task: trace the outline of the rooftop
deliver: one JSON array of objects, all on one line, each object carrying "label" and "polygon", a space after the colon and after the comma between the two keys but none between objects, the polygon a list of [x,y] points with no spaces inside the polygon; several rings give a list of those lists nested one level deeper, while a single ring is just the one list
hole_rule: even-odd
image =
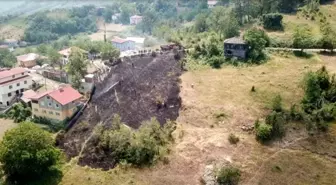
[{"label": "rooftop", "polygon": [[131,18],[141,18],[143,17],[138,15],[135,15],[131,16]]},{"label": "rooftop", "polygon": [[27,72],[27,70],[23,68],[13,68],[8,70],[2,71],[0,73],[0,79],[13,76],[14,75],[20,74],[26,72]]},{"label": "rooftop", "polygon": [[208,0],[208,5],[215,5],[219,2],[217,0]]},{"label": "rooftop", "polygon": [[128,37],[125,39],[133,41],[136,43],[143,44],[145,40],[145,38],[141,37]]},{"label": "rooftop", "polygon": [[132,40],[124,39],[117,37],[114,38],[110,41],[121,44],[129,41],[133,41]]},{"label": "rooftop", "polygon": [[65,105],[70,103],[81,98],[82,96],[77,90],[73,89],[70,85],[66,85],[66,86],[58,88],[58,89],[50,91],[47,91],[36,95],[31,98],[32,99],[37,100],[47,95],[49,96],[58,102],[62,105]]},{"label": "rooftop", "polygon": [[231,38],[224,40],[224,43],[233,44],[246,44],[246,43],[242,38],[236,37],[232,37],[234,38]]},{"label": "rooftop", "polygon": [[65,49],[58,52],[60,54],[66,56],[70,56],[70,55],[72,51],[72,50],[77,49],[83,52],[87,52],[86,51],[80,48],[76,47],[71,47],[66,49]]},{"label": "rooftop", "polygon": [[34,53],[28,53],[30,54],[21,55],[16,57],[17,59],[18,60],[23,62],[35,60],[39,58],[39,55]]},{"label": "rooftop", "polygon": [[21,98],[21,101],[22,99],[25,103],[30,102],[30,99],[38,94],[34,91],[32,90],[28,90],[24,92],[23,93],[23,94]]}]

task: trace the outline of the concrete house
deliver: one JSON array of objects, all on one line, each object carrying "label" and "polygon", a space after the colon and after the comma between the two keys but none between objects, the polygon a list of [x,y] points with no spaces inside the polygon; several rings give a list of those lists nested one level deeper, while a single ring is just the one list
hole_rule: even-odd
[{"label": "concrete house", "polygon": [[31,96],[32,112],[32,116],[44,117],[52,120],[63,121],[67,119],[72,117],[77,111],[77,106],[82,96],[78,91],[74,89],[69,85],[68,85],[52,91],[48,91],[43,93],[40,93],[32,97]]},{"label": "concrete house", "polygon": [[233,38],[226,39],[224,42],[224,53],[225,57],[231,58],[232,57],[236,57],[240,59],[246,59],[247,57],[247,53],[249,48],[245,41],[242,39],[237,37],[233,37]]},{"label": "concrete house", "polygon": [[36,66],[36,61],[41,57],[37,54],[33,53],[28,53],[30,54],[21,55],[16,57],[17,59],[18,65],[21,67],[27,68],[31,68],[35,66]]},{"label": "concrete house", "polygon": [[131,16],[130,19],[130,24],[132,25],[136,25],[140,23],[141,22],[142,22],[143,17],[142,16],[134,15],[135,16]]},{"label": "concrete house", "polygon": [[23,68],[13,68],[13,69],[2,71],[0,73],[0,105],[1,107],[5,107],[10,105],[13,99],[24,92],[25,91],[31,88],[33,83],[32,78],[28,73],[28,71]]},{"label": "concrete house", "polygon": [[120,51],[135,50],[135,42],[131,40],[124,39],[118,38],[117,37],[111,40],[113,46],[119,49]]}]

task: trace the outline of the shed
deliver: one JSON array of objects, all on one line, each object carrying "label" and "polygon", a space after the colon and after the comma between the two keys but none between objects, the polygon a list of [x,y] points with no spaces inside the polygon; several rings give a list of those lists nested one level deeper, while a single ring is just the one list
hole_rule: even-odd
[{"label": "shed", "polygon": [[233,38],[226,39],[224,42],[224,53],[225,57],[231,58],[232,57],[236,57],[240,59],[246,59],[247,57],[247,53],[249,48],[247,43],[241,38],[237,37],[233,37]]}]

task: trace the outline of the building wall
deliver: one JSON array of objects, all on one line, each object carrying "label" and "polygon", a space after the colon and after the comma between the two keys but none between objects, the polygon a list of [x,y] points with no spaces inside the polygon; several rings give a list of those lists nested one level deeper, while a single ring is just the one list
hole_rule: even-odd
[{"label": "building wall", "polygon": [[130,18],[130,24],[135,25],[139,24],[142,20],[142,18]]},{"label": "building wall", "polygon": [[36,66],[36,60],[30,60],[32,61],[28,61],[22,62],[23,61],[18,61],[19,65],[22,67],[30,68]]},{"label": "building wall", "polygon": [[51,119],[61,121],[63,121],[68,118],[72,117],[75,112],[76,114],[77,108],[77,101],[69,103],[69,104],[63,106],[49,96],[45,96],[38,101],[38,103],[32,103],[32,112],[33,116],[45,117]]},{"label": "building wall", "polygon": [[120,51],[135,50],[135,42],[131,41],[129,41],[122,43],[112,42],[112,45],[119,49]]},{"label": "building wall", "polygon": [[247,55],[248,47],[247,45],[239,44],[224,44],[224,55],[227,57],[235,57],[243,59],[246,59]]},{"label": "building wall", "polygon": [[[0,85],[0,106],[3,105],[8,105],[7,102],[9,103],[15,96],[17,93],[21,93],[31,88],[33,83],[32,79],[33,78],[28,75],[28,76],[22,78],[17,81],[10,82]],[[15,78],[12,79],[15,80]]]}]

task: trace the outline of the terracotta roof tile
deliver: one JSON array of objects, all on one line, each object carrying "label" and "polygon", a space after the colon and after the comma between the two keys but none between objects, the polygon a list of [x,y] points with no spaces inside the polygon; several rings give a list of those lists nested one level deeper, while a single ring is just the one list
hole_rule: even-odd
[{"label": "terracotta roof tile", "polygon": [[27,70],[23,68],[13,68],[13,69],[2,71],[0,73],[0,79],[3,78],[9,77],[15,75],[20,74],[26,72],[27,72]]}]

